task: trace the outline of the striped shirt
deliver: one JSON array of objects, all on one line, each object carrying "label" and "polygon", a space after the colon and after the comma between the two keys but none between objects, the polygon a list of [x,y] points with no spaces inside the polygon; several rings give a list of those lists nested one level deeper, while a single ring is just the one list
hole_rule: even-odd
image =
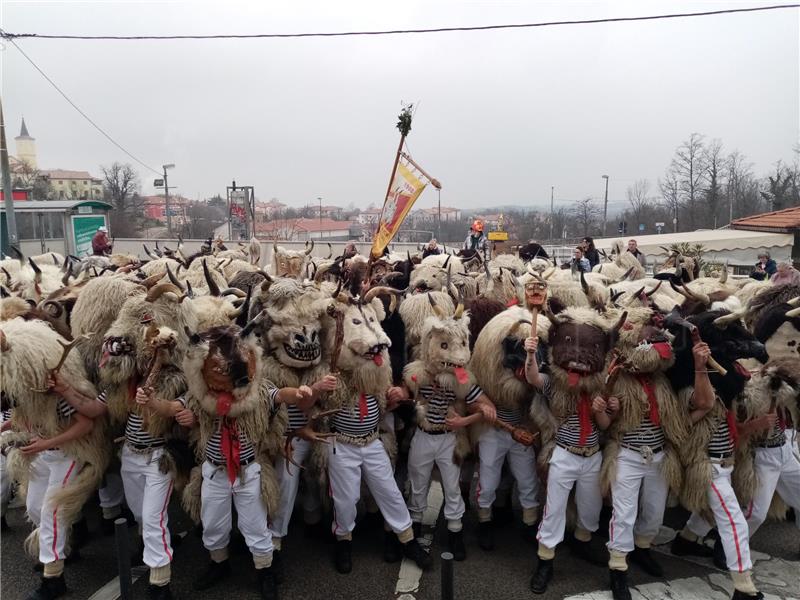
[{"label": "striped shirt", "polygon": [[8,409],[2,410],[0,421],[0,423],[7,421],[11,419],[11,410],[10,408]]},{"label": "striped shirt", "polygon": [[727,419],[723,416],[718,421],[717,426],[709,442],[707,450],[709,454],[732,454],[734,450],[734,444],[729,433],[729,428]]},{"label": "striped shirt", "polygon": [[59,398],[57,402],[57,412],[59,417],[65,420],[70,419],[77,411],[74,407],[69,404],[64,398]]},{"label": "striped shirt", "polygon": [[785,421],[778,417],[775,424],[767,433],[763,440],[758,443],[759,446],[774,446],[778,444],[782,445],[786,442],[786,437],[785,433],[786,427]]},{"label": "striped shirt", "polygon": [[[214,430],[207,443],[205,451],[205,459],[213,464],[222,465],[226,464],[226,459],[222,451],[222,441],[223,421],[224,417],[216,417],[213,424]],[[244,432],[238,429],[237,434],[239,442],[239,455],[240,463],[250,463],[255,457],[255,449],[253,443]],[[270,411],[275,405],[276,399],[279,389],[275,387],[269,387],[269,397]]]},{"label": "striped shirt", "polygon": [[380,418],[380,408],[377,399],[374,395],[366,395],[367,413],[361,421],[359,409],[360,398],[356,398],[356,402],[348,409],[341,409],[333,418],[333,428],[336,432],[355,437],[360,437],[368,435],[377,430]]},{"label": "striped shirt", "polygon": [[596,425],[593,419],[590,420],[591,424],[591,431],[586,440],[585,444],[580,444],[580,420],[576,411],[559,427],[556,436],[556,442],[566,446],[585,447],[589,448],[599,444],[599,433]]},{"label": "striped shirt", "polygon": [[[449,407],[456,402],[456,398],[455,391],[431,385],[427,385],[419,387],[419,395],[427,401],[426,417],[429,423],[434,426],[444,426]],[[483,393],[481,388],[477,385],[473,384],[466,396],[466,404],[472,404]]]},{"label": "striped shirt", "polygon": [[[125,433],[126,442],[137,448],[151,447],[154,448],[164,446],[167,440],[162,436],[152,436],[144,427],[144,419],[143,415],[130,411],[126,422]],[[97,400],[106,404],[105,391],[98,396]],[[185,397],[181,396],[175,400],[180,402],[182,406],[186,406]]]},{"label": "striped shirt", "polygon": [[496,412],[498,419],[504,422],[515,426],[521,424],[523,417],[523,411],[519,409],[509,409],[497,407]]},{"label": "striped shirt", "polygon": [[662,427],[653,423],[647,414],[638,427],[634,430],[627,432],[622,439],[623,444],[636,448],[649,447],[653,449],[663,447],[665,442],[665,435]]},{"label": "striped shirt", "polygon": [[289,421],[288,430],[297,430],[305,427],[308,422],[308,417],[304,412],[295,405],[289,404],[287,407]]}]

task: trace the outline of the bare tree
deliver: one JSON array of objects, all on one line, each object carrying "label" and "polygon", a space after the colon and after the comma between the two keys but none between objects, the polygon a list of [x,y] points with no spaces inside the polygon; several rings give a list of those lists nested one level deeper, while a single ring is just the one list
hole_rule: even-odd
[{"label": "bare tree", "polygon": [[703,136],[697,133],[692,133],[689,138],[678,147],[667,171],[678,184],[680,205],[685,209],[687,226],[691,231],[698,226],[698,205],[701,199],[702,183],[705,176],[705,164]]},{"label": "bare tree", "polygon": [[114,161],[109,167],[101,166],[104,179],[104,196],[114,206],[110,214],[112,227],[115,235],[126,237],[130,237],[137,234],[142,216],[143,202],[138,193],[139,189],[139,178],[137,173],[130,164],[122,164]]},{"label": "bare tree", "polygon": [[723,155],[722,144],[720,140],[714,139],[703,148],[704,178],[706,186],[705,191],[707,218],[705,225],[712,225],[716,230],[723,199],[723,181],[726,171],[725,159]]},{"label": "bare tree", "polygon": [[645,214],[651,211],[654,204],[653,199],[649,196],[650,184],[647,179],[640,179],[635,181],[633,185],[627,187],[626,192],[628,202],[630,206],[630,214],[637,224],[644,222]]},{"label": "bare tree", "polygon": [[598,221],[602,213],[602,210],[591,197],[576,201],[570,210],[570,214],[576,222],[579,234],[583,236],[591,235],[598,227]]},{"label": "bare tree", "polygon": [[673,231],[677,233],[679,222],[680,196],[680,183],[676,173],[668,169],[663,179],[659,180],[659,187],[662,194],[662,204],[669,214],[670,218],[673,222]]},{"label": "bare tree", "polygon": [[729,212],[728,219],[730,222],[738,216],[745,214],[745,193],[749,182],[753,179],[752,170],[752,163],[746,162],[746,157],[736,149],[728,155],[726,162],[726,168],[727,172],[726,181],[726,196],[729,205],[728,208]]}]

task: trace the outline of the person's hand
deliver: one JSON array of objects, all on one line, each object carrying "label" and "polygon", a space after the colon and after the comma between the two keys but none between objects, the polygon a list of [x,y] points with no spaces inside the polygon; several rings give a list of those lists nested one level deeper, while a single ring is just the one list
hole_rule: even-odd
[{"label": "person's hand", "polygon": [[314,392],[310,386],[302,385],[297,390],[295,395],[296,399],[295,403],[297,407],[304,411],[310,408],[314,403]]},{"label": "person's hand", "polygon": [[620,408],[620,403],[618,397],[612,396],[608,398],[607,404],[608,410],[613,414],[617,413]]},{"label": "person's hand", "polygon": [[525,351],[529,354],[533,354],[537,351],[538,345],[538,337],[529,337],[525,339],[524,346]]},{"label": "person's hand", "polygon": [[601,396],[596,396],[592,402],[592,409],[593,413],[604,413],[608,407],[607,403]]},{"label": "person's hand", "polygon": [[403,387],[399,386],[393,386],[387,390],[387,402],[388,406],[392,408],[396,407],[400,403],[406,401],[409,399],[407,391]]},{"label": "person's hand", "polygon": [[335,390],[338,384],[338,380],[335,375],[330,375],[330,374],[325,376],[320,380],[316,382],[311,386],[315,392],[330,392]]},{"label": "person's hand", "polygon": [[778,418],[776,413],[768,413],[770,414],[763,415],[752,420],[751,423],[754,431],[767,431],[772,429],[776,425]]},{"label": "person's hand", "polygon": [[175,414],[175,419],[178,424],[184,427],[189,428],[194,427],[197,421],[195,415],[191,410],[187,408],[183,408]]},{"label": "person's hand", "polygon": [[707,367],[707,362],[711,354],[709,346],[704,342],[701,341],[694,345],[692,349],[692,353],[694,358],[694,368],[698,371],[705,370]]},{"label": "person's hand", "polygon": [[484,420],[490,423],[494,423],[497,419],[496,407],[492,404],[488,402],[481,402],[479,405],[479,409],[483,416]]},{"label": "person's hand", "polygon": [[50,372],[47,378],[46,386],[48,390],[60,395],[62,395],[71,387],[67,380],[59,373],[55,372]]},{"label": "person's hand", "polygon": [[49,449],[49,444],[47,441],[37,437],[32,437],[29,442],[28,445],[21,447],[20,450],[23,454],[28,455],[32,455]]},{"label": "person's hand", "polygon": [[152,394],[147,391],[143,388],[139,387],[136,392],[135,401],[138,405],[146,406],[152,399]]},{"label": "person's hand", "polygon": [[451,413],[446,416],[445,423],[447,427],[454,430],[459,429],[465,427],[468,423],[466,418],[455,413]]}]

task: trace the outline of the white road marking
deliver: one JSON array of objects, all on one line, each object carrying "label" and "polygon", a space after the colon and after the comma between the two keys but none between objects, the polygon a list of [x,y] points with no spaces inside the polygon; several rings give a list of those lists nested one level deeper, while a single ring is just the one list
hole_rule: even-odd
[{"label": "white road marking", "polygon": [[[395,591],[397,596],[396,600],[415,600],[415,593],[419,591],[419,583],[423,571],[411,560],[404,558],[401,564]],[[423,515],[422,523],[424,530],[434,528],[444,501],[443,490],[440,482],[433,480],[430,486],[427,501],[427,508]],[[426,531],[422,543],[429,548],[433,542],[433,532]]]}]

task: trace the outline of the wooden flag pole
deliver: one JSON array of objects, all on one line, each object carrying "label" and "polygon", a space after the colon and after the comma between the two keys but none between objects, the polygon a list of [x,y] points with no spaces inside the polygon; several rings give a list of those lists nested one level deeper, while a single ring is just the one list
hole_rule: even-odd
[{"label": "wooden flag pole", "polygon": [[435,189],[440,190],[442,186],[440,182],[436,179],[432,177],[423,169],[405,152],[401,152],[401,156],[420,172],[424,177],[428,179],[431,184]]},{"label": "wooden flag pole", "polygon": [[400,112],[397,127],[401,133],[401,136],[393,166],[389,180],[386,193],[384,197],[384,201],[378,221],[377,226],[379,228],[383,217],[383,213],[387,199],[391,191],[392,185],[394,180],[404,144],[406,138],[411,129],[412,111],[413,105],[409,105]]}]

